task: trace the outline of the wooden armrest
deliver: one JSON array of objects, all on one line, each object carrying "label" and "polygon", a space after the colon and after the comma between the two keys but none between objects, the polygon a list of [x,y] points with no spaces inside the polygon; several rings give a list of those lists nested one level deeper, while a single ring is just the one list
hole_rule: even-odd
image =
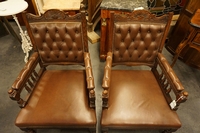
[{"label": "wooden armrest", "polygon": [[14,83],[13,83],[12,87],[13,89],[17,89],[21,88],[25,81],[25,79],[27,79],[30,74],[31,71],[34,70],[35,67],[38,59],[38,54],[36,53],[34,53],[30,58],[27,63],[26,63],[24,68],[22,69]]},{"label": "wooden armrest", "polygon": [[26,105],[26,101],[24,101],[20,96],[20,94],[22,91],[24,87],[30,94],[32,90],[31,89],[34,85],[33,81],[34,82],[36,82],[38,75],[35,70],[35,68],[37,65],[39,61],[38,53],[33,53],[29,60],[28,61],[25,65],[26,66],[22,69],[17,78],[14,82],[11,88],[8,92],[10,98],[13,100],[17,101],[20,107],[24,107]]},{"label": "wooden armrest", "polygon": [[103,102],[102,107],[104,108],[108,108],[108,96],[109,98],[108,90],[110,86],[111,75],[112,61],[112,52],[109,52],[107,53],[106,64],[104,68],[104,75],[102,83],[102,86],[104,90],[102,96],[102,100]]},{"label": "wooden armrest", "polygon": [[158,56],[159,62],[158,62],[164,70],[165,71],[166,71],[171,81],[177,90],[180,91],[184,90],[184,88],[181,83],[179,79],[178,78],[169,64],[166,59],[163,55],[159,53]]},{"label": "wooden armrest", "polygon": [[90,55],[90,54],[86,52],[84,53],[84,57],[86,72],[87,86],[88,89],[94,89],[95,87],[94,83],[94,79],[92,69]]},{"label": "wooden armrest", "polygon": [[[159,53],[157,58],[158,64],[160,67],[162,71],[162,72],[159,76],[161,83],[160,85],[162,86],[164,94],[169,104],[170,104],[174,101],[176,105],[173,107],[171,107],[172,109],[177,110],[180,103],[185,102],[187,100],[188,92],[184,91],[184,87],[182,85],[180,81],[171,67],[164,56],[160,53]],[[176,97],[176,99],[175,100],[172,100],[170,94],[170,93],[172,89],[174,93]]]},{"label": "wooden armrest", "polygon": [[110,78],[111,74],[112,60],[112,52],[109,52],[107,53],[106,64],[104,68],[104,74],[102,86],[104,89],[108,89],[110,85]]},{"label": "wooden armrest", "polygon": [[85,64],[86,74],[87,87],[89,90],[89,99],[90,107],[96,108],[95,107],[95,94],[94,87],[95,89],[94,80],[92,69],[90,55],[89,53],[85,52],[84,55],[84,60]]}]

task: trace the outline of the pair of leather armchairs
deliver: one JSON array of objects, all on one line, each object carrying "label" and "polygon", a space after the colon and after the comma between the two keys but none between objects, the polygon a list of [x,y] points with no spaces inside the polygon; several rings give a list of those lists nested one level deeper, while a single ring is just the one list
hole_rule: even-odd
[{"label": "pair of leather armchairs", "polygon": [[[97,121],[95,109],[95,88],[90,56],[88,49],[87,29],[85,13],[80,13],[70,16],[63,12],[58,10],[49,10],[39,17],[28,13],[23,15],[29,35],[33,44],[34,50],[32,55],[8,92],[11,99],[17,101],[21,109],[16,119],[15,124],[21,129],[27,132],[36,132],[35,129],[44,128],[62,128],[89,129],[90,132],[96,132],[96,127]],[[163,133],[167,133],[175,131],[182,125],[175,110],[177,109],[180,103],[186,101],[188,93],[184,89],[180,82],[161,52],[170,26],[172,14],[168,14],[158,17],[145,10],[138,10],[131,13],[123,14],[117,14],[111,13],[111,35],[110,42],[108,47],[109,51],[107,55],[102,86],[103,87],[102,98],[102,114],[100,122],[102,132],[106,133],[111,129],[156,129]],[[117,65],[126,65],[132,67],[133,70],[112,70],[112,67]],[[151,69],[145,70],[135,70],[133,66],[139,66],[142,65],[148,66]],[[23,90],[25,90],[29,93],[24,97]],[[174,98],[169,95],[172,93],[176,96]],[[77,68],[76,66],[82,66]]]}]

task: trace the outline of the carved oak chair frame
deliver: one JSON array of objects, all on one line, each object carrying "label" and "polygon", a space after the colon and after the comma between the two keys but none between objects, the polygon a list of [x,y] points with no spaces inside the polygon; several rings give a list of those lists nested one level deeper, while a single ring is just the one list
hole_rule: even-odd
[{"label": "carved oak chair frame", "polygon": [[[34,51],[28,62],[27,62],[17,78],[8,92],[10,98],[18,103],[21,108],[20,112],[16,118],[15,125],[27,132],[36,132],[36,129],[45,128],[78,128],[89,129],[91,133],[96,131],[95,99],[95,93],[94,88],[95,88],[89,51],[88,51],[87,28],[85,13],[83,12],[70,16],[66,13],[61,11],[52,9],[45,12],[43,15],[39,16],[33,15],[29,13],[23,13],[23,17],[30,37],[34,47]],[[28,92],[24,97],[24,90]]]},{"label": "carved oak chair frame", "polygon": [[[138,129],[157,130],[163,133],[171,133],[181,127],[181,123],[176,112],[180,103],[186,101],[188,94],[184,89],[178,78],[170,66],[162,53],[161,53],[169,30],[171,19],[173,14],[171,13],[158,17],[145,10],[138,10],[131,13],[117,14],[111,12],[111,38],[109,38],[109,51],[107,54],[106,62],[104,70],[104,75],[102,83],[103,90],[102,95],[103,107],[102,111],[101,122],[102,133],[106,133],[111,129],[123,129],[134,130]],[[141,70],[133,69],[137,66],[145,66],[149,69]],[[121,70],[123,67],[114,68],[118,66],[130,66],[129,70]]]}]

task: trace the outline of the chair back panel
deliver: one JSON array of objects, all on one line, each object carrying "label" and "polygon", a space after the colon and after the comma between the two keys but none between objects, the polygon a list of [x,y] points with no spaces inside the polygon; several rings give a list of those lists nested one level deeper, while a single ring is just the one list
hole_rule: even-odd
[{"label": "chair back panel", "polygon": [[45,13],[45,14],[41,16],[34,16],[30,14],[27,14],[28,24],[30,28],[29,34],[31,36],[34,47],[38,52],[43,63],[51,63],[67,62],[76,63],[83,63],[84,61],[84,52],[88,51],[87,41],[84,39],[87,39],[87,33],[83,27],[86,26],[86,21],[82,22],[82,20],[86,16],[82,15],[85,13],[79,13],[74,16],[70,16],[64,13],[57,10],[50,10],[46,12]]},{"label": "chair back panel", "polygon": [[141,11],[135,11],[131,13],[127,14],[112,14],[111,17],[113,23],[111,23],[112,31],[110,32],[114,35],[110,38],[110,46],[113,53],[113,63],[135,62],[136,63],[153,64],[157,56],[158,52],[161,52],[164,44],[169,27],[169,23],[170,24],[168,20],[170,19],[169,15],[161,16],[163,17],[157,17],[149,13],[148,11],[143,10]]},{"label": "chair back panel", "polygon": [[77,22],[78,23],[64,23],[60,22],[62,23],[34,23],[30,25],[30,26],[32,30],[36,46],[39,53],[43,62],[63,62],[67,61],[74,62],[83,62],[83,56],[84,50],[83,52],[82,38],[81,23]]},{"label": "chair back panel", "polygon": [[157,54],[159,47],[162,38],[165,25],[161,24],[151,25],[147,23],[146,24],[136,23],[132,24],[126,23],[122,22],[124,23],[115,23],[114,28],[115,29],[113,47],[113,56],[114,62],[128,62],[132,61],[143,62],[147,62],[152,63],[157,55]]}]

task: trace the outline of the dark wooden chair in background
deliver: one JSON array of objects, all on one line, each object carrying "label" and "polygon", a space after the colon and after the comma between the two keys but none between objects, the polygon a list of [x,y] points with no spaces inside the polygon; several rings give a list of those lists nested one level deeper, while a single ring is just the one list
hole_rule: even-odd
[{"label": "dark wooden chair in background", "polygon": [[[157,130],[163,133],[171,133],[181,127],[181,123],[176,111],[180,103],[186,101],[188,94],[184,89],[184,88],[162,53],[161,53],[168,33],[172,16],[172,12],[163,16],[157,17],[148,11],[142,10],[138,10],[125,14],[111,14],[111,37],[109,40],[109,51],[107,55],[102,86],[103,90],[102,97],[103,105],[101,120],[101,124],[102,132],[106,133],[111,129],[123,129],[134,130],[138,129],[151,130]],[[126,66],[132,66],[129,68],[123,69]],[[144,66],[139,69],[135,66]]]},{"label": "dark wooden chair in background", "polygon": [[[73,16],[69,16],[64,12],[57,10],[49,10],[39,17],[28,13],[23,15],[28,32],[34,47],[34,51],[28,62],[27,62],[12,86],[12,87],[8,92],[11,99],[17,101],[21,109],[15,121],[15,125],[26,132],[36,132],[35,129],[46,128],[62,128],[89,129],[91,133],[96,131],[95,99],[94,82],[89,52],[88,50],[87,29],[87,25],[85,17],[85,13],[79,13]],[[24,90],[28,91],[28,95],[24,97]]]},{"label": "dark wooden chair in background", "polygon": [[[186,56],[188,56],[186,60],[185,61],[186,64],[188,64],[192,65],[191,60],[193,59],[197,59],[198,61],[199,57],[200,56],[197,56],[200,50],[200,46],[199,48],[200,42],[200,33],[199,35],[200,29],[200,9],[197,9],[191,18],[191,21],[190,19],[189,23],[191,27],[191,31],[189,32],[188,33],[178,46],[175,51],[174,58],[173,56],[173,61],[171,65],[171,67],[173,67],[183,50],[184,48],[189,47],[194,49],[194,51],[188,55]],[[195,64],[194,61],[193,64]],[[197,52],[194,52],[195,51]]]}]

